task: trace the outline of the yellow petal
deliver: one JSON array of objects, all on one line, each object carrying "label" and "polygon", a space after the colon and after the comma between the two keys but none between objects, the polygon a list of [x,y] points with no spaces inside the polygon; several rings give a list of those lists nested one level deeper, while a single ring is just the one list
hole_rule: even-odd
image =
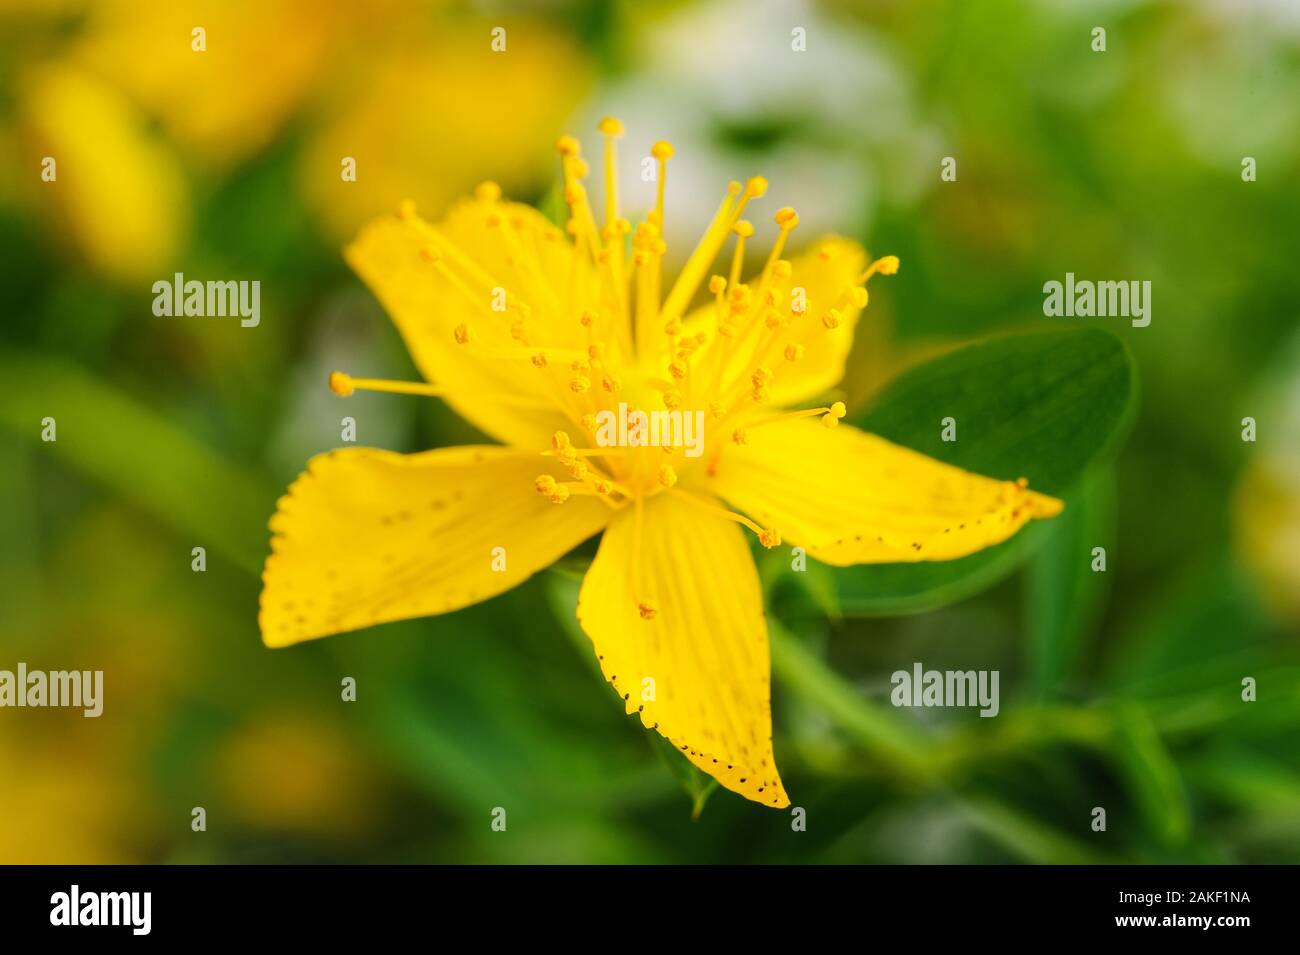
[{"label": "yellow petal", "polygon": [[846,425],[826,429],[817,419],[790,419],[752,428],[746,445],[729,447],[722,456],[709,486],[759,523],[777,529],[789,543],[805,547],[811,556],[833,565],[954,559],[1006,540],[1031,519],[1054,516],[1064,507],[1059,500],[1027,490],[1015,481],[996,480],[967,472]]},{"label": "yellow petal", "polygon": [[610,525],[580,590],[577,617],[593,642],[603,673],[624,701],[627,713],[639,713],[644,724],[665,736],[696,765],[731,790],[768,806],[783,807],[789,803],[776,769],[771,740],[769,652],[759,581],[747,544],[737,525],[662,495],[645,502],[638,545],[636,508],[628,507]]},{"label": "yellow petal", "polygon": [[[524,289],[543,295],[520,274],[523,264],[506,267],[507,246],[503,226],[488,227],[489,215],[513,216],[528,229],[553,229],[537,212],[517,204],[495,203],[496,214],[474,199],[458,206],[438,228],[435,236],[423,221],[385,217],[369,223],[345,251],[346,259],[377,296],[394,321],[422,375],[428,380],[451,391],[446,401],[477,428],[505,443],[541,450],[554,432],[572,426],[554,395],[563,393],[566,362],[557,361],[556,347],[576,342],[582,329],[574,315],[568,332],[573,342],[559,336],[542,304],[533,309],[525,297]],[[567,275],[572,249],[564,240],[538,240],[545,275]],[[440,267],[445,264],[459,277],[467,270],[456,263],[430,262],[430,255],[463,255],[484,277],[466,291]],[[520,320],[531,339],[548,347],[530,347],[512,337],[512,326]],[[530,357],[549,348],[552,359],[547,367],[535,367]],[[519,304],[530,305],[526,320],[516,308]],[[493,304],[504,305],[505,311],[493,312]]]},{"label": "yellow petal", "polygon": [[[772,384],[771,403],[781,405],[800,403],[834,388],[843,378],[846,361],[853,344],[854,330],[862,310],[851,306],[846,296],[866,267],[867,257],[861,246],[852,241],[832,236],[821,239],[809,250],[791,259],[792,273],[786,284],[790,289],[804,288],[807,296],[807,311],[792,320],[779,339],[781,349],[787,344],[801,345],[803,356],[793,363],[774,358],[769,360],[776,372]],[[839,325],[831,330],[822,320],[832,307],[841,315]]]},{"label": "yellow petal", "polygon": [[601,529],[611,511],[596,498],[575,495],[559,506],[535,492],[535,478],[550,471],[546,457],[494,447],[462,447],[405,455],[373,449],[347,449],[316,456],[280,501],[272,521],[272,552],[265,565],[259,622],[264,642],[274,648],[384,622],[447,612],[478,602],[513,587]]}]

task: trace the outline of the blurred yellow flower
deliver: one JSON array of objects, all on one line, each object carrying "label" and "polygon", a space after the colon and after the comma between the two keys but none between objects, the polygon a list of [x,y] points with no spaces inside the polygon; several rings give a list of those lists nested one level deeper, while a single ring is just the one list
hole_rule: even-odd
[{"label": "blurred yellow flower", "polygon": [[[72,66],[53,65],[31,72],[23,80],[20,96],[31,165],[23,169],[37,198],[53,210],[75,244],[90,261],[112,277],[127,280],[156,276],[171,260],[187,225],[188,204],[184,177],[175,156],[147,130],[147,121],[124,96]],[[53,181],[38,179],[44,157],[52,158]]]},{"label": "blurred yellow flower", "polygon": [[[404,36],[396,36],[377,49],[367,48],[350,69],[338,69],[329,97],[330,109],[303,149],[300,171],[305,197],[338,239],[349,237],[380,208],[391,208],[408,197],[424,208],[443,210],[487,174],[513,190],[532,190],[547,168],[552,132],[570,115],[587,83],[588,71],[578,48],[569,39],[523,23],[509,28],[507,53],[493,53],[487,24],[434,29],[419,21],[403,21]],[[355,160],[355,181],[343,179],[343,160]]]},{"label": "blurred yellow flower", "polygon": [[[730,790],[770,806],[789,805],[772,753],[767,635],[759,579],[742,526],[769,549],[787,540],[832,565],[954,559],[1007,539],[1032,518],[1055,515],[1062,504],[1015,483],[969,474],[846,425],[841,401],[785,412],[781,407],[811,402],[838,382],[872,275],[897,271],[893,255],[872,260],[852,241],[829,236],[793,260],[781,258],[799,217],[790,207],[776,211],[777,240],[761,267],[745,283],[745,241],[755,230],[741,215],[768,187],[762,178],[730,184],[712,222],[665,295],[662,290],[663,198],[672,146],[657,142],[656,206],[635,229],[619,213],[615,151],[622,124],[604,120],[606,203],[598,224],[583,183],[589,167],[571,136],[559,140],[569,225],[561,230],[531,208],[505,201],[490,182],[433,226],[408,206],[365,227],[345,256],[388,309],[429,384],[385,382],[335,373],[330,386],[343,396],[364,389],[439,396],[503,446],[448,448],[408,456],[367,448],[336,451],[315,458],[278,504],[260,604],[263,641],[272,648],[397,619],[447,612],[502,593],[600,531],[604,536],[580,591],[577,615],[624,706]],[[610,439],[610,417],[629,408],[701,422],[702,445]],[[725,274],[708,274],[731,236],[736,246]],[[711,293],[706,305],[687,311],[702,285]]]}]

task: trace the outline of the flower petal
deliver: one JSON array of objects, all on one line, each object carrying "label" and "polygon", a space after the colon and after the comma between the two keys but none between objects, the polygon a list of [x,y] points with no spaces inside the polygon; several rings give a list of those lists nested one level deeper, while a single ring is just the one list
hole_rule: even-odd
[{"label": "flower petal", "polygon": [[[695,764],[727,788],[768,806],[783,807],[789,803],[776,769],[771,740],[769,652],[759,581],[748,546],[737,525],[662,495],[645,502],[638,544],[636,510],[630,507],[612,522],[580,590],[577,618],[594,643],[603,673],[622,698],[629,714],[639,712],[644,724],[665,736]],[[637,605],[652,601],[656,613],[646,620]]]},{"label": "flower petal", "polygon": [[[835,387],[843,378],[846,361],[853,344],[854,330],[862,310],[846,302],[845,295],[861,282],[856,281],[867,266],[867,255],[861,246],[850,240],[832,236],[820,239],[813,248],[791,259],[792,273],[786,284],[789,289],[804,288],[807,299],[806,311],[792,320],[779,338],[781,349],[790,344],[802,346],[803,354],[796,362],[788,362],[779,357],[769,359],[774,373],[771,398],[773,404],[788,405],[806,401]],[[831,330],[823,322],[823,315],[834,307],[841,316],[839,325]]]},{"label": "flower petal", "polygon": [[828,429],[817,420],[789,419],[752,428],[746,445],[729,447],[720,460],[709,487],[763,525],[775,527],[790,543],[805,547],[810,556],[833,565],[954,559],[1008,539],[1031,518],[1055,516],[1064,507],[1059,500],[1027,490],[1015,481],[1000,481],[967,472],[846,425]]},{"label": "flower petal", "polygon": [[341,449],[315,457],[285,495],[271,521],[272,553],[265,564],[259,621],[264,642],[272,648],[385,622],[446,612],[464,607],[509,589],[598,531],[612,512],[596,498],[576,495],[558,506],[534,491],[537,474],[552,471],[541,455],[494,447],[461,447],[407,455],[372,449]]},{"label": "flower petal", "polygon": [[[544,276],[569,274],[572,249],[562,238],[540,239],[540,233],[555,236],[557,230],[535,211],[521,205],[472,200],[459,204],[436,229],[414,216],[406,220],[388,216],[369,223],[345,251],[345,258],[376,295],[396,325],[423,377],[449,391],[446,401],[476,427],[506,444],[541,449],[555,430],[571,425],[556,396],[566,393],[562,369],[567,363],[535,368],[529,359],[543,347],[530,348],[512,337],[512,326],[522,319],[523,289],[546,299]],[[583,331],[574,315],[568,326],[559,327],[553,309],[537,306],[523,324],[531,339],[552,349],[571,346]],[[519,241],[532,242],[540,263],[537,273],[522,274],[521,257],[510,256]],[[487,225],[491,215],[510,217],[529,235],[510,241],[504,232],[517,226]],[[457,328],[468,331],[469,341],[458,341]],[[428,259],[431,248],[441,257],[438,265]],[[493,304],[506,306],[504,311],[493,312]],[[478,278],[465,278],[471,269]]]}]

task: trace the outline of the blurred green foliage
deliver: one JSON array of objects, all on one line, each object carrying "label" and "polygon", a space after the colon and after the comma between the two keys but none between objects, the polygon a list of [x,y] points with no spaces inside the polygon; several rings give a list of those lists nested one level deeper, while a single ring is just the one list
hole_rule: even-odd
[{"label": "blurred green foliage", "polygon": [[[807,56],[834,30],[860,62],[895,79],[864,121],[890,132],[868,143],[834,109],[852,96],[825,67],[801,121],[785,104],[747,97],[761,76],[715,77],[662,109],[697,116],[712,138],[677,145],[680,165],[716,145],[745,154],[755,172],[804,146],[874,185],[854,197],[868,247],[900,255],[901,273],[874,291],[844,389],[859,423],[933,455],[1063,496],[1065,514],[994,550],[951,564],[790,572],[768,556],[777,759],[808,828],[715,787],[621,713],[572,617],[583,553],[508,595],[447,617],[396,624],[271,653],[256,634],[257,578],[275,499],[309,455],[337,444],[339,411],[323,382],[335,365],[406,378],[414,372],[385,316],[352,275],[302,185],[302,155],[329,102],[305,97],[267,143],[217,169],[180,150],[191,194],[190,226],[166,271],[257,276],[264,286],[262,326],[153,317],[149,281],[107,276],[69,240],[67,219],[13,187],[0,194],[0,501],[0,663],[110,670],[106,715],[95,722],[51,712],[0,712],[0,861],[1287,862],[1300,861],[1300,629],[1291,604],[1273,602],[1260,582],[1276,559],[1245,546],[1238,525],[1254,506],[1281,527],[1300,494],[1295,477],[1267,502],[1240,489],[1258,454],[1300,435],[1279,433],[1300,376],[1300,190],[1300,22],[1273,3],[890,1],[816,5]],[[666,65],[638,37],[715,12],[717,4],[560,3],[536,24],[576,42],[602,89],[655,98],[654,67],[690,72],[718,42],[769,46],[778,88],[790,32],[783,16],[758,17],[736,37],[700,36]],[[31,178],[17,75],[83,29],[80,4],[59,12],[5,11],[0,56],[6,175]],[[920,660],[930,669],[1000,669],[1000,716],[890,707],[889,674]],[[1153,324],[1043,318],[1041,285],[1070,271],[1082,277],[1153,281]],[[474,434],[438,403],[370,395],[352,399],[363,442],[405,451],[463,442]],[[496,175],[493,139],[447,147],[479,152],[483,179]],[[957,403],[961,441],[941,444],[937,422]],[[190,547],[208,547],[208,573],[190,572]],[[817,198],[818,179],[771,185]],[[958,181],[939,182],[941,157],[958,157]],[[1259,445],[1240,440],[1245,415],[1260,421]],[[189,831],[194,805],[208,808],[208,832]],[[342,677],[358,679],[357,703],[339,701]],[[58,443],[39,440],[44,416],[58,418]],[[495,806],[509,809],[508,833],[490,831]],[[1258,181],[1241,181],[1241,157],[1258,159]],[[1090,30],[1108,28],[1107,52],[1090,50]],[[1093,546],[1107,548],[1107,572],[1090,571]],[[1107,832],[1090,830],[1094,806],[1107,808]],[[1258,702],[1241,702],[1244,677],[1258,681]],[[1037,332],[952,350],[996,333]]]}]

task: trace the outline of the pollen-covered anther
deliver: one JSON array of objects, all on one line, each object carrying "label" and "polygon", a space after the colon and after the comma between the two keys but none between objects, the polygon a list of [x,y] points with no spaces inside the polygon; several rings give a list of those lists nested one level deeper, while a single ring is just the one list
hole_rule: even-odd
[{"label": "pollen-covered anther", "polygon": [[651,151],[651,155],[658,160],[665,160],[673,158],[675,151],[671,143],[664,141],[659,141],[653,144]]},{"label": "pollen-covered anther", "polygon": [[799,217],[795,209],[791,207],[783,207],[774,214],[774,221],[784,229],[794,229],[799,223]]},{"label": "pollen-covered anther", "polygon": [[881,258],[875,263],[877,273],[884,275],[892,275],[897,273],[899,268],[900,262],[898,257],[893,255],[889,255]]},{"label": "pollen-covered anther", "polygon": [[351,376],[341,371],[333,371],[329,377],[329,386],[331,391],[337,395],[344,397],[352,395],[355,390],[353,386]]},{"label": "pollen-covered anther", "polygon": [[762,531],[759,535],[759,540],[764,548],[771,549],[780,545],[782,539],[780,534],[775,528],[769,528]]},{"label": "pollen-covered anther", "polygon": [[841,401],[836,401],[830,406],[828,410],[822,417],[822,422],[825,427],[832,428],[837,426],[840,419],[844,418],[847,412],[845,404]]},{"label": "pollen-covered anther", "polygon": [[848,293],[848,299],[850,306],[857,309],[861,309],[867,306],[869,299],[869,295],[868,291],[865,287],[855,286]]},{"label": "pollen-covered anther", "polygon": [[570,498],[570,489],[565,484],[557,484],[549,497],[552,503],[557,504],[563,504]]},{"label": "pollen-covered anther", "polygon": [[677,475],[675,470],[671,465],[665,464],[660,467],[658,474],[658,481],[660,485],[666,488],[672,488],[677,482]]},{"label": "pollen-covered anther", "polygon": [[755,198],[761,197],[766,193],[768,186],[768,182],[763,176],[753,176],[745,183],[745,194],[750,197]]},{"label": "pollen-covered anther", "polygon": [[565,465],[571,476],[577,480],[583,480],[588,476],[590,469],[586,462],[580,458],[575,457],[570,460],[565,460]]},{"label": "pollen-covered anther", "polygon": [[611,374],[603,374],[601,381],[601,387],[607,392],[612,394],[616,393],[621,389],[622,385],[621,379]]},{"label": "pollen-covered anther", "polygon": [[571,361],[570,369],[574,372],[579,374],[586,375],[591,371],[591,365],[589,361],[585,359],[579,358]]},{"label": "pollen-covered anther", "polygon": [[591,386],[591,380],[587,377],[583,375],[574,375],[568,382],[569,389],[577,394],[583,394],[589,391]]},{"label": "pollen-covered anther", "polygon": [[727,279],[720,275],[715,274],[710,277],[708,285],[708,291],[715,296],[723,293],[727,285]]},{"label": "pollen-covered anther", "polygon": [[557,430],[552,436],[551,440],[552,448],[557,451],[563,451],[572,447],[571,439],[566,432]]},{"label": "pollen-covered anther", "polygon": [[544,496],[550,496],[555,492],[557,485],[556,479],[551,474],[540,474],[535,481],[535,487],[537,492]]},{"label": "pollen-covered anther", "polygon": [[773,271],[773,275],[779,279],[785,279],[790,277],[793,271],[793,265],[789,260],[781,259],[774,264]]},{"label": "pollen-covered anther", "polygon": [[733,442],[738,445],[744,445],[748,444],[749,440],[748,432],[742,428],[738,428],[733,431],[732,438]]},{"label": "pollen-covered anther", "polygon": [[594,362],[598,362],[603,360],[605,356],[605,345],[597,343],[589,345],[587,350],[589,359]]},{"label": "pollen-covered anther", "polygon": [[832,308],[822,315],[822,323],[826,329],[833,330],[839,327],[842,322],[842,315],[839,310]]},{"label": "pollen-covered anther", "polygon": [[595,413],[586,413],[581,417],[580,422],[583,428],[589,432],[595,432],[598,425],[598,419]]},{"label": "pollen-covered anther", "polygon": [[675,317],[664,325],[664,332],[670,336],[675,336],[680,334],[682,329],[682,325],[680,320]]},{"label": "pollen-covered anther", "polygon": [[682,392],[673,389],[664,392],[663,399],[665,407],[670,410],[674,410],[679,409],[683,401]]},{"label": "pollen-covered anther", "polygon": [[710,414],[713,418],[718,419],[722,418],[725,413],[725,407],[719,401],[711,401],[708,406]]},{"label": "pollen-covered anther", "polygon": [[790,343],[785,346],[783,353],[786,360],[791,362],[795,362],[801,359],[805,352],[804,346],[798,343]]},{"label": "pollen-covered anther", "polygon": [[549,362],[549,358],[545,352],[537,352],[531,356],[531,361],[534,366],[540,368],[544,368],[548,366]]},{"label": "pollen-covered anther", "polygon": [[637,609],[640,616],[643,620],[652,620],[659,614],[659,608],[657,602],[652,599],[643,599],[637,602]]},{"label": "pollen-covered anther", "polygon": [[595,313],[589,310],[584,310],[579,317],[579,323],[586,328],[590,328],[595,320]]},{"label": "pollen-covered anther", "polygon": [[454,328],[453,332],[454,340],[459,344],[463,345],[468,343],[471,339],[471,332],[469,327],[466,323],[461,323]]},{"label": "pollen-covered anther", "polygon": [[613,485],[611,481],[602,478],[598,478],[593,481],[593,486],[598,493],[602,495],[608,495],[612,493],[613,489]]},{"label": "pollen-covered anther", "polygon": [[669,364],[669,372],[674,379],[680,381],[686,377],[688,370],[686,363],[680,360],[675,360]]}]

